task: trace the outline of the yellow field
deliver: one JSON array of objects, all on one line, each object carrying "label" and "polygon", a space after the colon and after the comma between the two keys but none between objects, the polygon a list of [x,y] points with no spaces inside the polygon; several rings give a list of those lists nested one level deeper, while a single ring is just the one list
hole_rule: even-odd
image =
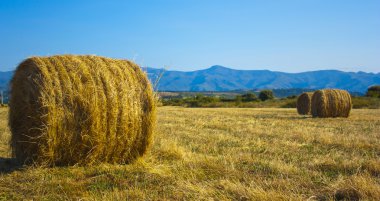
[{"label": "yellow field", "polygon": [[380,110],[353,110],[350,118],[316,119],[297,115],[295,109],[230,109],[226,108],[202,109],[167,107],[160,107],[158,111],[158,125],[154,144],[148,156],[132,165],[103,165],[87,167],[26,168],[16,166],[10,156],[7,143],[10,134],[7,128],[7,109],[0,109],[0,200],[42,199],[47,200],[66,200],[83,198],[83,200],[123,200],[127,199],[150,200],[305,200],[313,196],[317,200],[331,200],[337,193],[358,196],[365,200],[380,200]]}]

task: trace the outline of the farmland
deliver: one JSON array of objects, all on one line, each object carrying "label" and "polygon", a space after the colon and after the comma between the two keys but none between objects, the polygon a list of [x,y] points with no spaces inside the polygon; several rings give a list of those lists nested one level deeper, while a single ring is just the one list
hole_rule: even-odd
[{"label": "farmland", "polygon": [[152,200],[305,200],[313,196],[318,200],[326,200],[333,199],[337,193],[360,197],[365,200],[377,200],[380,196],[380,109],[353,109],[350,118],[332,118],[322,119],[296,115],[296,109],[264,108],[201,108],[159,107],[157,126],[153,146],[147,156],[130,165],[120,165],[104,164],[87,167],[61,167],[47,168],[18,166],[11,158],[8,144],[10,133],[7,127],[8,108],[0,108],[0,200],[21,200],[25,199],[46,200],[66,200],[82,198],[84,200],[123,200],[127,199]]}]

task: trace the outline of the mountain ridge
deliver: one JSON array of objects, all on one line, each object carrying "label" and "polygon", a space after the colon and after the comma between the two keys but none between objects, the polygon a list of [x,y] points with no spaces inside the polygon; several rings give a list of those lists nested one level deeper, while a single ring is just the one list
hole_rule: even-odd
[{"label": "mountain ridge", "polygon": [[219,91],[240,90],[263,89],[296,88],[308,88],[312,89],[331,88],[336,88],[348,90],[354,92],[359,92],[364,93],[370,85],[380,84],[380,73],[354,72],[348,72],[337,70],[325,70],[309,71],[297,73],[290,73],[277,71],[263,70],[237,70],[219,65],[215,65],[206,69],[191,71],[167,71],[155,68],[146,68],[149,76],[154,81],[154,77],[163,71],[165,71],[158,84],[158,90],[163,91]]},{"label": "mountain ridge", "polygon": [[[167,70],[149,67],[142,68],[148,75],[153,84],[163,71],[163,74],[157,85],[157,90],[162,91],[222,91],[241,90],[264,89],[280,89],[301,88],[310,89],[333,88],[344,89],[353,92],[359,92],[364,93],[370,85],[380,85],[380,73],[365,72],[361,71],[355,72],[347,72],[333,69],[329,70],[324,70],[308,71],[296,73],[290,73],[277,71],[263,70],[241,70],[219,65],[214,65],[205,69],[190,71]],[[14,71],[5,71],[0,73],[0,89],[6,90]]]},{"label": "mountain ridge", "polygon": [[[203,71],[215,69],[221,68],[219,69],[226,69],[236,71],[261,71],[276,72],[290,74],[296,74],[313,72],[326,71],[332,71],[348,73],[363,74],[367,74],[380,75],[380,72],[376,73],[372,72],[358,71],[357,72],[351,71],[345,71],[334,69],[329,69],[315,70],[296,72],[286,72],[273,70],[263,69],[236,69],[231,67],[227,67],[222,65],[213,65],[209,67],[204,69],[194,70],[187,71],[177,70],[168,70],[166,71],[177,72],[181,72],[186,73],[198,71]],[[143,69],[147,69],[162,70],[166,70],[165,68],[145,67],[143,67]]]}]

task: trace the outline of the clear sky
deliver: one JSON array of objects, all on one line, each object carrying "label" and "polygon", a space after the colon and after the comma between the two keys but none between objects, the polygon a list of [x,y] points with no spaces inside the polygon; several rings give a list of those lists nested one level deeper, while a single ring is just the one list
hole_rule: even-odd
[{"label": "clear sky", "polygon": [[37,55],[41,56],[67,53],[76,54],[92,54],[117,58],[125,58],[133,60],[142,66],[165,67],[170,70],[180,70],[187,71],[207,68],[216,64],[239,69],[265,69],[288,72],[298,72],[325,69],[336,69],[346,71],[380,72],[380,0],[149,0],[101,0],[67,0],[63,1],[45,0],[0,0],[0,71],[12,70],[26,57]]}]

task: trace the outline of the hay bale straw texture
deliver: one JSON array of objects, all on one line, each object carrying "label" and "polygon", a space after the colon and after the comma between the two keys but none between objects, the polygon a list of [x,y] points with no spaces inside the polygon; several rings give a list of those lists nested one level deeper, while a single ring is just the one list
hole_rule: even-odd
[{"label": "hay bale straw texture", "polygon": [[56,165],[93,164],[102,162],[123,164],[131,162],[145,153],[151,142],[155,121],[155,100],[152,88],[145,73],[135,64],[129,61],[93,56],[62,55],[47,57],[34,57],[26,59],[18,67],[11,82],[11,95],[10,100],[9,123],[11,131],[11,146],[14,157],[25,163],[31,163],[52,166]]},{"label": "hay bale straw texture", "polygon": [[306,93],[302,93],[297,99],[297,101],[296,105],[298,114],[302,115],[306,115],[311,114],[311,101],[313,93],[311,92],[304,92]]},{"label": "hay bale straw texture", "polygon": [[320,90],[315,91],[312,97],[312,117],[348,117],[350,113],[352,106],[352,102],[350,94],[346,90],[330,89],[326,89]]}]

